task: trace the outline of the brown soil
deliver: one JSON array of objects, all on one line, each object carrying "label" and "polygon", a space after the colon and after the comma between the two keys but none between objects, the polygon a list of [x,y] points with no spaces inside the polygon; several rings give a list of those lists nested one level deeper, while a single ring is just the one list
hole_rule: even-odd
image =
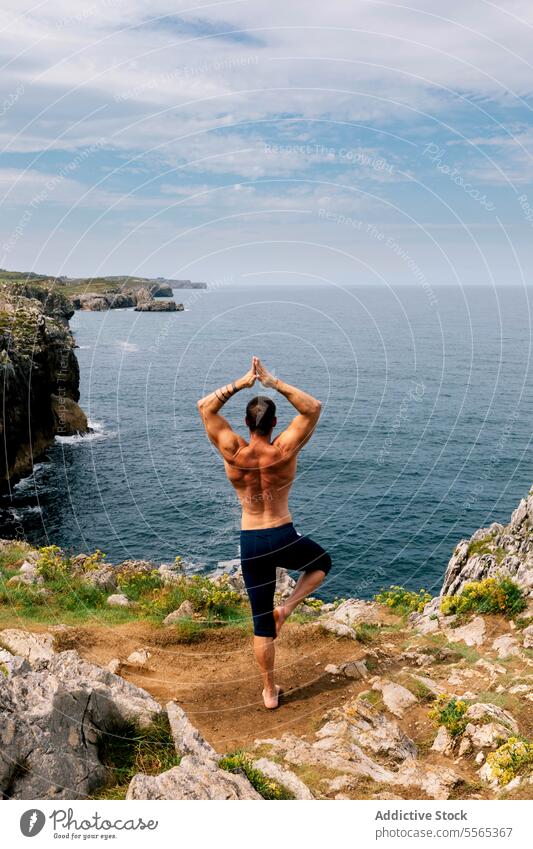
[{"label": "brown soil", "polygon": [[339,704],[368,685],[363,682],[343,678],[335,679],[323,670],[326,665],[365,657],[367,649],[357,642],[326,636],[314,625],[286,625],[278,641],[276,658],[277,680],[284,692],[277,711],[264,709],[261,696],[262,685],[253,659],[251,639],[239,629],[227,628],[207,633],[200,643],[188,645],[175,642],[171,633],[141,622],[115,626],[111,629],[87,626],[72,628],[58,636],[58,649],[76,648],[83,658],[104,666],[113,658],[124,660],[135,648],[144,647],[152,653],[149,663],[150,671],[140,671],[123,666],[121,676],[146,690],[162,703],[174,698],[217,751],[224,752],[251,745],[256,738],[279,736],[286,731],[305,736],[313,732],[325,711]]}]

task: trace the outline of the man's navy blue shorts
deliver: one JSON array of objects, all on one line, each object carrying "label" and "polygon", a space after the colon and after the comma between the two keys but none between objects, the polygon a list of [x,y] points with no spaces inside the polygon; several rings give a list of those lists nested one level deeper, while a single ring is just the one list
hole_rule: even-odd
[{"label": "man's navy blue shorts", "polygon": [[242,530],[240,534],[241,560],[242,571],[252,610],[254,632],[255,636],[276,637],[275,623],[273,614],[277,567],[308,572],[321,570],[327,574],[331,568],[332,563],[329,554],[317,543],[308,537],[299,535],[291,522],[277,527],[254,530]]}]

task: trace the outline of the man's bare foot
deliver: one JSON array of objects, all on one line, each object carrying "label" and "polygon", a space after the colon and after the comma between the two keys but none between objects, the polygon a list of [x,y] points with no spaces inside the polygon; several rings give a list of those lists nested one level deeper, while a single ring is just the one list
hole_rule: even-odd
[{"label": "man's bare foot", "polygon": [[263,689],[262,694],[264,703],[266,708],[270,709],[274,709],[278,708],[279,704],[279,697],[281,692],[281,688],[279,685],[275,685],[275,693],[267,695],[265,689]]},{"label": "man's bare foot", "polygon": [[274,609],[273,613],[276,627],[276,636],[278,636],[283,625],[288,615],[283,606],[279,606]]}]

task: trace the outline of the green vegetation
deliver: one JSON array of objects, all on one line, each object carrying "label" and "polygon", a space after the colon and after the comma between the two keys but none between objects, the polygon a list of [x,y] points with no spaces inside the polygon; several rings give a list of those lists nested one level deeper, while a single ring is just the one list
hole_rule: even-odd
[{"label": "green vegetation", "polygon": [[377,624],[365,623],[363,622],[356,625],[354,629],[356,640],[364,644],[372,643],[377,637],[381,627]]},{"label": "green vegetation", "polygon": [[445,694],[441,694],[437,698],[433,706],[428,713],[428,717],[434,721],[438,725],[444,725],[453,738],[463,733],[467,723],[465,716],[468,707],[465,701],[454,697],[450,698]]},{"label": "green vegetation", "polygon": [[140,728],[132,722],[124,728],[117,729],[115,733],[107,733],[101,736],[98,742],[98,756],[108,771],[108,779],[105,786],[96,792],[92,798],[105,799],[124,799],[130,782],[134,775],[140,772],[150,775],[156,775],[173,767],[179,765],[181,758],[176,752],[166,713],[162,713],[146,728]]},{"label": "green vegetation", "polygon": [[499,546],[494,546],[494,535],[491,533],[481,539],[469,543],[467,554],[468,558],[476,556],[486,555],[489,554],[495,557],[497,564],[500,564],[506,555],[505,549]]},{"label": "green vegetation", "polygon": [[527,605],[521,589],[512,579],[505,577],[503,578],[488,578],[481,581],[470,582],[466,584],[460,594],[443,597],[440,607],[443,614],[461,614],[473,611],[482,614],[502,614],[508,617],[514,616],[521,612]]},{"label": "green vegetation", "polygon": [[129,599],[137,602],[143,600],[148,601],[153,595],[155,591],[159,590],[164,586],[159,571],[150,564],[141,565],[130,562],[125,565],[117,569],[117,583],[119,591],[125,595]]},{"label": "green vegetation", "polygon": [[221,768],[230,772],[240,772],[244,773],[256,791],[266,800],[285,800],[294,799],[294,796],[281,784],[267,777],[259,770],[254,767],[251,758],[244,752],[239,750],[226,755],[218,762]]},{"label": "green vegetation", "polygon": [[533,771],[533,743],[517,737],[511,737],[495,751],[491,752],[487,755],[487,763],[491,771],[493,776],[501,785],[505,786],[514,778],[521,774],[527,773]]},{"label": "green vegetation", "polygon": [[203,576],[187,576],[177,573],[172,583],[164,583],[160,573],[151,563],[127,561],[114,567],[118,590],[134,603],[130,608],[112,608],[107,605],[109,591],[95,584],[91,578],[94,572],[107,566],[104,554],[98,550],[91,554],[70,557],[57,546],[47,546],[40,549],[35,569],[42,580],[42,585],[24,583],[20,580],[9,585],[8,579],[18,577],[17,571],[29,549],[25,544],[14,543],[0,550],[0,621],[7,619],[7,611],[34,621],[49,622],[61,616],[64,621],[78,622],[93,618],[108,624],[142,618],[160,625],[164,618],[187,600],[191,606],[191,615],[180,620],[171,627],[179,642],[189,643],[200,639],[205,629],[227,624],[249,627],[250,618],[241,596],[230,585],[225,576],[215,583]]},{"label": "green vegetation", "polygon": [[425,606],[431,599],[431,595],[421,588],[418,592],[408,590],[403,587],[393,584],[390,588],[381,590],[374,598],[378,602],[384,604],[399,614],[405,615],[412,612],[422,612]]},{"label": "green vegetation", "polygon": [[435,699],[435,695],[424,682],[415,679],[412,683],[408,688],[420,701],[425,702],[431,702]]}]

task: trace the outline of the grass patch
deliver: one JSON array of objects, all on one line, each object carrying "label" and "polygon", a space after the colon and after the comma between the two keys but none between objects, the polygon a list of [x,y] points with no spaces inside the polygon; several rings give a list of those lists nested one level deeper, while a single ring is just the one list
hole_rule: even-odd
[{"label": "grass patch", "polygon": [[382,695],[380,691],[374,690],[369,690],[363,691],[359,694],[358,698],[364,701],[374,707],[380,708],[384,708],[384,704]]},{"label": "grass patch", "polygon": [[176,752],[167,716],[163,713],[148,726],[142,729],[133,723],[102,736],[98,743],[98,756],[108,771],[108,782],[91,797],[95,799],[124,799],[130,782],[134,775],[140,772],[150,775],[156,775],[178,765],[181,758]]},{"label": "grass patch", "polygon": [[468,665],[474,665],[482,656],[474,647],[468,646],[462,642],[452,642],[453,650],[455,652],[461,657],[466,660]]},{"label": "grass patch", "polygon": [[266,800],[285,800],[294,799],[294,795],[280,783],[266,776],[259,770],[254,767],[252,760],[245,752],[239,750],[225,755],[219,762],[219,766],[223,769],[229,772],[242,772],[248,779],[256,791]]},{"label": "grass patch", "polygon": [[410,591],[399,585],[393,585],[387,589],[382,589],[378,594],[374,596],[375,601],[383,604],[390,608],[395,612],[401,615],[406,615],[412,612],[422,612],[425,606],[431,599],[431,595],[423,589],[417,591]]},{"label": "grass patch", "polygon": [[354,629],[356,640],[361,643],[366,644],[374,642],[378,636],[381,629],[379,625],[362,622],[356,625]]},{"label": "grass patch", "polygon": [[415,679],[412,679],[408,687],[413,694],[422,702],[429,703],[433,702],[435,698],[435,694],[431,691],[429,687],[422,682]]},{"label": "grass patch", "polygon": [[179,642],[187,643],[199,640],[203,631],[223,625],[234,625],[248,629],[250,618],[239,593],[234,591],[224,577],[215,583],[206,577],[178,575],[173,583],[164,583],[158,570],[149,562],[127,561],[114,567],[117,580],[117,591],[122,593],[135,604],[130,608],[112,608],[107,605],[108,591],[94,585],[90,579],[93,572],[107,566],[104,554],[99,551],[86,555],[69,556],[57,546],[47,546],[40,549],[36,569],[43,581],[43,586],[30,585],[7,586],[7,580],[29,549],[25,544],[14,544],[3,549],[0,559],[0,619],[10,616],[46,624],[57,619],[74,624],[95,619],[109,624],[143,619],[159,626],[166,616],[187,600],[192,606],[192,616],[174,626]]},{"label": "grass patch", "polygon": [[28,544],[22,541],[12,541],[14,542],[2,548],[0,552],[0,572],[12,573],[15,569],[21,565],[20,561],[24,560],[30,548]]}]

